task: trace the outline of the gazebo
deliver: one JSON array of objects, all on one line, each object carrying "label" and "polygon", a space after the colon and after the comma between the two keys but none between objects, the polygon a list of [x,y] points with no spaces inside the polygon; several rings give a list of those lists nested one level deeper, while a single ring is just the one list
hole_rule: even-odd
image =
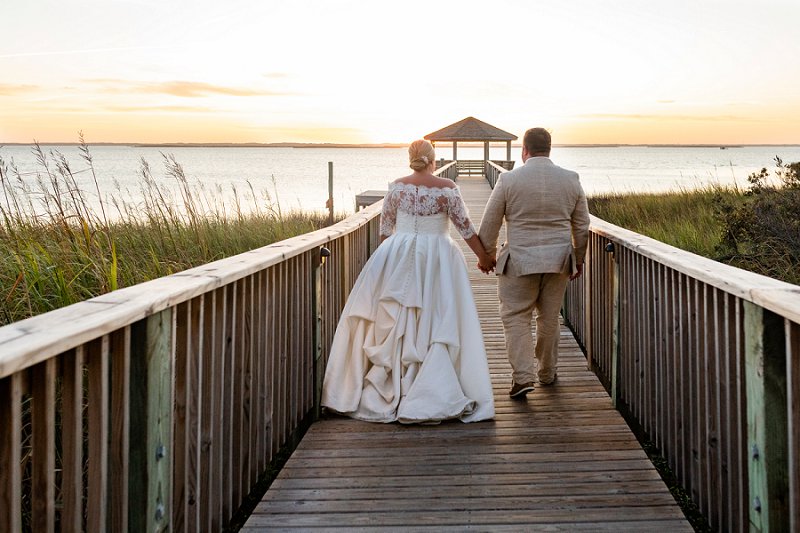
[{"label": "gazebo", "polygon": [[469,117],[429,134],[424,137],[435,145],[436,142],[453,142],[453,160],[457,162],[457,148],[458,142],[482,142],[484,146],[484,163],[489,160],[489,145],[493,142],[506,142],[506,160],[511,162],[511,142],[517,139],[517,136],[477,119],[473,117]]}]

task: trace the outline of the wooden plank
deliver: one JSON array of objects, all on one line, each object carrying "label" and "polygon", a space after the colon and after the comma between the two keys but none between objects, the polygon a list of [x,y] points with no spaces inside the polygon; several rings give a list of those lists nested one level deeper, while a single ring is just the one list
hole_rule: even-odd
[{"label": "wooden plank", "polygon": [[186,467],[187,475],[186,484],[187,494],[185,518],[187,531],[198,531],[200,527],[200,515],[199,501],[201,494],[201,442],[202,398],[201,392],[202,374],[202,362],[207,355],[203,351],[205,331],[203,327],[204,294],[190,301],[189,330],[190,347],[188,363],[189,377],[187,391],[187,430]]},{"label": "wooden plank", "polygon": [[223,521],[226,522],[232,516],[236,509],[236,503],[233,499],[234,467],[233,457],[235,440],[233,428],[234,422],[234,394],[235,380],[234,357],[237,341],[235,334],[236,293],[236,283],[225,286],[224,330],[223,334],[224,344],[223,369],[222,408],[222,422],[223,426],[222,435],[223,464],[222,475],[223,507]]},{"label": "wooden plank", "polygon": [[20,374],[13,374],[0,380],[0,426],[7,430],[0,432],[0,530],[12,532],[21,531],[22,527],[22,506],[21,497],[22,493],[21,468],[22,387]]},{"label": "wooden plank", "polygon": [[[61,526],[63,531],[84,531],[83,520],[84,515],[83,504],[83,414],[84,392],[84,347],[80,347],[75,350],[62,356],[61,364],[62,394],[62,428],[61,432],[62,460],[62,493],[63,509],[61,515]],[[127,452],[127,448],[122,448],[121,453]],[[127,485],[120,491],[127,491]],[[126,415],[120,415],[121,420]],[[123,507],[127,509],[126,501]]]},{"label": "wooden plank", "polygon": [[173,400],[173,356],[175,324],[173,310],[167,309],[137,323],[132,327],[131,366],[131,397],[145,399],[145,401],[131,403],[131,429],[135,432],[131,441],[129,508],[129,525],[131,530],[144,532],[161,531],[169,527],[171,519],[172,492],[171,485],[172,470],[171,443]]},{"label": "wooden plank", "polygon": [[[343,527],[367,525],[378,526],[401,526],[410,524],[435,526],[440,525],[455,525],[464,523],[466,511],[461,510],[447,511],[427,511],[422,505],[420,510],[414,513],[402,511],[379,513],[359,513],[355,512],[308,514],[289,513],[285,514],[253,514],[248,521],[249,527],[270,527],[281,526],[304,527]],[[496,524],[545,525],[551,527],[557,524],[589,523],[608,521],[618,521],[626,516],[620,512],[619,506],[611,505],[605,508],[587,508],[565,505],[559,509],[484,510],[468,513],[469,524],[491,526]],[[653,520],[680,520],[684,517],[678,508],[664,505],[651,507],[637,506],[631,519],[640,520],[646,516]]]},{"label": "wooden plank", "polygon": [[253,300],[253,330],[254,334],[253,353],[254,362],[253,367],[253,450],[254,459],[252,463],[255,476],[256,481],[266,468],[265,423],[265,415],[266,409],[264,393],[265,379],[264,371],[266,351],[265,346],[265,339],[266,333],[264,316],[265,312],[264,283],[264,271],[253,276],[254,287]]},{"label": "wooden plank", "polygon": [[246,327],[245,308],[246,304],[245,295],[246,280],[239,280],[234,285],[235,300],[233,315],[232,334],[235,346],[232,353],[232,386],[231,390],[232,400],[232,412],[231,441],[232,449],[231,476],[232,480],[231,493],[232,513],[235,511],[244,494],[243,487],[246,483],[247,473],[245,469],[246,462],[243,453],[243,442],[246,438],[245,425],[245,393],[246,385],[245,360],[246,352],[245,337]]},{"label": "wooden plank", "polygon": [[752,303],[745,302],[746,368],[748,447],[750,454],[748,469],[751,507],[750,514],[750,528],[758,531],[775,530],[788,530],[789,520],[787,495],[789,486],[788,473],[787,426],[786,355],[784,320]]},{"label": "wooden plank", "polygon": [[214,431],[217,424],[215,414],[219,412],[215,407],[215,389],[216,377],[215,362],[219,353],[215,349],[215,311],[216,291],[208,294],[202,299],[202,321],[200,327],[203,331],[201,352],[202,356],[199,370],[200,386],[199,455],[199,489],[198,500],[199,516],[198,529],[202,531],[209,531],[213,529],[213,517],[217,513],[216,508],[217,504],[221,499],[221,495],[214,482],[214,469],[220,466],[214,459],[215,451],[218,446]]},{"label": "wooden plank", "polygon": [[611,376],[611,399],[613,407],[618,407],[620,391],[620,347],[621,343],[620,318],[621,311],[620,292],[620,274],[616,256],[612,263],[612,324],[611,329],[612,333],[611,344],[611,363],[610,368]]},{"label": "wooden plank", "polygon": [[172,519],[171,526],[178,531],[183,531],[187,528],[186,518],[188,510],[188,473],[187,469],[188,455],[188,429],[190,424],[188,417],[189,390],[191,377],[190,367],[191,349],[191,329],[189,325],[189,316],[192,305],[192,301],[178,304],[175,310],[176,317],[174,379],[174,394],[175,398],[173,420],[173,478],[172,488],[173,492]]},{"label": "wooden plank", "polygon": [[176,309],[175,381],[175,402],[173,440],[174,448],[172,526],[178,530],[197,531],[200,518],[198,502],[199,494],[199,459],[200,446],[198,442],[201,421],[199,407],[200,366],[202,359],[203,329],[201,328],[204,296],[179,305]]},{"label": "wooden plank", "polygon": [[787,402],[789,415],[788,420],[788,446],[789,456],[788,470],[790,474],[789,483],[789,506],[790,530],[795,531],[800,530],[800,394],[800,324],[785,320],[787,379],[787,391],[788,395]]},{"label": "wooden plank", "polygon": [[696,493],[698,497],[696,501],[704,516],[709,516],[711,503],[709,498],[708,469],[709,464],[708,433],[708,390],[709,363],[707,333],[711,326],[708,320],[708,285],[695,280],[696,314],[695,328],[696,342],[696,377],[697,395],[695,399],[696,410],[695,427],[697,433],[695,442],[696,450],[694,467],[697,476]]},{"label": "wooden plank", "polygon": [[55,407],[56,358],[52,358],[32,368],[32,410],[31,421],[33,463],[31,485],[31,526],[33,531],[52,532],[55,527]]},{"label": "wooden plank", "polygon": [[209,376],[209,385],[211,389],[211,409],[204,412],[204,417],[208,417],[211,428],[210,473],[209,499],[211,504],[208,509],[211,526],[210,530],[220,530],[224,524],[223,511],[224,492],[223,487],[224,458],[223,443],[223,403],[222,396],[224,383],[225,325],[225,309],[226,301],[224,287],[213,292],[210,299],[206,298],[206,303],[211,306],[211,310],[205,316],[210,322],[206,339],[210,338],[211,348],[207,359],[211,360],[212,372]]},{"label": "wooden plank", "polygon": [[108,406],[110,402],[109,383],[109,337],[105,336],[88,344],[86,356],[88,365],[88,495],[87,504],[87,530],[97,532],[106,531],[108,523],[108,493],[107,489],[109,452],[108,448],[109,428],[109,417]]},{"label": "wooden plank", "polygon": [[242,480],[242,500],[250,492],[250,488],[254,485],[258,474],[255,468],[255,446],[254,405],[255,401],[254,390],[255,375],[254,368],[254,318],[255,314],[254,303],[254,275],[245,277],[243,310],[244,314],[244,323],[243,336],[244,340],[243,351],[244,375],[243,390],[244,394],[243,401],[243,433],[241,437],[242,455],[244,462],[242,469],[243,473]]},{"label": "wooden plank", "polygon": [[109,353],[110,375],[110,397],[111,407],[109,451],[109,492],[108,496],[109,508],[108,523],[110,531],[128,531],[129,476],[128,463],[130,451],[130,381],[131,331],[129,326],[110,335]]},{"label": "wooden plank", "polygon": [[747,412],[746,379],[747,370],[746,355],[747,351],[746,326],[746,318],[743,300],[734,297],[736,333],[736,406],[735,411],[737,415],[737,454],[736,469],[738,492],[739,496],[736,506],[739,512],[737,516],[737,523],[742,524],[742,530],[746,527],[749,531],[749,519],[750,505],[748,472],[749,468],[748,437],[747,423],[748,417]]}]

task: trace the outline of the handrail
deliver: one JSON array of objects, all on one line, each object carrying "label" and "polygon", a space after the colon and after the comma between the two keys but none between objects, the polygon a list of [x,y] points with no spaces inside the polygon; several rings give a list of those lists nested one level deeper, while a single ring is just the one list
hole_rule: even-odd
[{"label": "handrail", "polygon": [[615,404],[639,424],[669,463],[672,470],[714,529],[722,531],[794,531],[800,527],[800,406],[796,398],[800,385],[800,287],[700,257],[592,217],[585,274],[568,287],[564,308],[565,319],[586,351],[588,362],[608,389]]},{"label": "handrail", "polygon": [[451,180],[456,181],[458,173],[457,161],[452,161],[437,169],[434,174],[440,177],[446,178]]},{"label": "handrail", "polygon": [[486,161],[485,177],[491,188],[494,189],[496,183],[499,178],[500,174],[508,170],[496,164],[492,161]]},{"label": "handrail", "polygon": [[0,327],[0,379],[32,366],[59,353],[83,344],[89,339],[99,337],[124,326],[227,284],[324,245],[367,224],[380,213],[380,202],[332,226],[167,276],[118,290],[20,321]]}]

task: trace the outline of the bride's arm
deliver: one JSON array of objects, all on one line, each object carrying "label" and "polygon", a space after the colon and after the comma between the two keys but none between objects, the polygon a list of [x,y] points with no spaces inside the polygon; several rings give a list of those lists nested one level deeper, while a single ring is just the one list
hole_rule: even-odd
[{"label": "bride's arm", "polygon": [[493,255],[488,254],[469,217],[467,209],[459,190],[456,188],[450,198],[448,209],[450,218],[462,237],[478,258],[478,266],[482,271],[487,273],[493,269],[496,262]]},{"label": "bride's arm", "polygon": [[380,242],[382,242],[393,234],[396,225],[397,207],[397,196],[391,186],[385,197],[382,209],[380,221]]}]

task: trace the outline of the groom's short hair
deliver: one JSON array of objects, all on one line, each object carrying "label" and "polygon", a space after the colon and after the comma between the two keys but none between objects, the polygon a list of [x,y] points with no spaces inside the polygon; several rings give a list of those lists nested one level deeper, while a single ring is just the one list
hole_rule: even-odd
[{"label": "groom's short hair", "polygon": [[549,132],[543,128],[538,127],[529,129],[526,131],[523,139],[523,144],[528,153],[550,152],[551,148],[551,136]]}]

